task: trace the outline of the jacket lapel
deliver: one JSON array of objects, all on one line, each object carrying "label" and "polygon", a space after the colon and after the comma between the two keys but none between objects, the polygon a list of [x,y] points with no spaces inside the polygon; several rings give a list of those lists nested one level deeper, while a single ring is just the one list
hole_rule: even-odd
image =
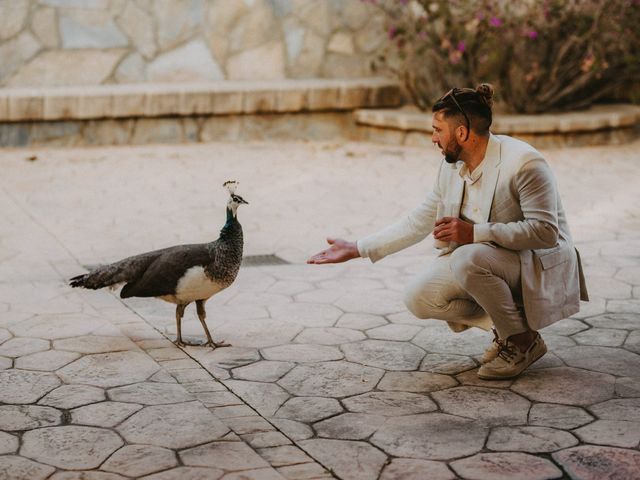
[{"label": "jacket lapel", "polygon": [[485,222],[489,221],[491,209],[493,201],[499,173],[499,166],[501,162],[501,144],[498,138],[491,134],[485,155],[482,176],[482,195],[480,207]]}]

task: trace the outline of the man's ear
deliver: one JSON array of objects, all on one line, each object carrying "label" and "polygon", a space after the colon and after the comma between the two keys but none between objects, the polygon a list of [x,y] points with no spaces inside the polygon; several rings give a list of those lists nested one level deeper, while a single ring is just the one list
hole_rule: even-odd
[{"label": "man's ear", "polygon": [[470,138],[467,134],[467,127],[464,125],[458,125],[455,130],[455,134],[460,143],[466,142],[464,140]]}]

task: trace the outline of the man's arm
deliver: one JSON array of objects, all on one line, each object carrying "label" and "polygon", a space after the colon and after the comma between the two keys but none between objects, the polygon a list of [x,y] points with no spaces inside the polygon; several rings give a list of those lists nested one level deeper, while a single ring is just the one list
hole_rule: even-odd
[{"label": "man's arm", "polygon": [[356,242],[351,242],[341,239],[327,238],[327,242],[332,246],[314,255],[307,260],[308,265],[309,264],[341,263],[356,258],[360,257]]}]

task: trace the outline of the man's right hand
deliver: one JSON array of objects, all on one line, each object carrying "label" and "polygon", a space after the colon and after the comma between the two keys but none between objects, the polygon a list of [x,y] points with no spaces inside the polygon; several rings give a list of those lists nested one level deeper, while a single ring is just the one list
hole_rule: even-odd
[{"label": "man's right hand", "polygon": [[351,242],[341,239],[327,238],[327,242],[332,246],[310,257],[306,262],[309,264],[341,263],[356,258],[360,257],[357,247],[356,242]]}]

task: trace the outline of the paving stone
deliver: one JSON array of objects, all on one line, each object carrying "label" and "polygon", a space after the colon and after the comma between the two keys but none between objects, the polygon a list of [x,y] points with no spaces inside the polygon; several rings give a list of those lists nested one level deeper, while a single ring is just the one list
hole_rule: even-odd
[{"label": "paving stone", "polygon": [[331,305],[339,298],[345,293],[340,291],[334,290],[316,289],[311,291],[298,294],[294,295],[294,301],[302,303],[325,304]]},{"label": "paving stone", "polygon": [[489,478],[497,480],[511,480],[515,478],[522,480],[544,480],[562,478],[562,472],[551,462],[545,459],[524,453],[482,453],[471,457],[455,461],[450,464],[453,470],[464,478]]},{"label": "paving stone", "polygon": [[274,293],[292,296],[299,293],[313,290],[313,285],[307,282],[295,281],[277,281],[266,290],[266,291],[270,293]]},{"label": "paving stone", "polygon": [[133,415],[115,429],[129,442],[147,444],[170,448],[184,448],[219,439],[230,430],[224,425],[199,402],[188,402],[179,404],[152,406],[146,407]]},{"label": "paving stone", "polygon": [[350,480],[376,478],[387,461],[387,457],[384,453],[365,442],[324,439],[313,439],[300,442],[301,446],[314,458],[324,465],[328,467],[340,478]]},{"label": "paving stone", "polygon": [[[253,319],[228,322],[222,325],[215,330],[214,339],[219,342],[222,339],[234,346],[241,347],[261,348],[289,343],[301,332],[303,327],[292,322],[289,322],[282,318],[276,319],[261,319],[257,321]],[[217,348],[214,352],[218,352]]]},{"label": "paving stone", "polygon": [[344,328],[349,328],[357,330],[365,330],[387,324],[387,321],[381,316],[369,314],[355,313],[346,313],[340,317],[340,318],[336,324],[337,327]]},{"label": "paving stone", "polygon": [[13,338],[3,343],[0,347],[0,355],[7,357],[15,358],[28,355],[33,353],[45,351],[49,349],[49,341],[37,338]]},{"label": "paving stone", "polygon": [[640,422],[621,421],[613,420],[596,420],[595,422],[577,429],[574,432],[583,442],[613,446],[633,448],[637,448],[640,442]]},{"label": "paving stone", "polygon": [[148,349],[146,353],[157,361],[161,361],[183,359],[187,359],[190,357],[180,349],[174,346],[164,347]]},{"label": "paving stone", "polygon": [[570,366],[598,372],[608,373],[618,376],[635,376],[640,369],[640,355],[620,349],[606,347],[586,346],[578,346],[556,351],[557,355]]},{"label": "paving stone", "polygon": [[622,420],[627,421],[640,422],[640,398],[633,398],[629,399],[615,399],[591,406],[590,409],[592,413],[602,420]]},{"label": "paving stone", "polygon": [[357,313],[367,313],[377,315],[386,315],[404,311],[406,308],[402,301],[402,297],[396,292],[385,290],[370,290],[362,292],[351,292],[344,295],[335,301],[335,305],[342,310],[346,312]]},{"label": "paving stone", "polygon": [[0,328],[0,344],[4,343],[6,341],[11,338],[12,338],[12,334],[7,330],[3,328]]},{"label": "paving stone", "polygon": [[477,368],[475,369],[466,371],[457,375],[455,377],[461,385],[470,386],[487,387],[491,388],[504,389],[509,389],[513,383],[513,380],[486,380],[480,379],[477,375]]},{"label": "paving stone", "polygon": [[12,480],[20,480],[24,479],[35,480],[43,480],[49,477],[56,469],[48,465],[44,465],[19,456],[8,455],[2,457],[3,479]]},{"label": "paving stone", "polygon": [[311,428],[307,424],[292,420],[272,417],[268,419],[273,425],[294,441],[304,440],[314,436]]},{"label": "paving stone", "polygon": [[268,463],[243,442],[225,442],[221,441],[206,444],[180,452],[180,457],[183,463],[188,466],[196,466],[213,467],[231,471],[238,470],[245,470],[254,468],[269,467]]},{"label": "paving stone", "polygon": [[281,446],[268,448],[262,448],[257,451],[263,459],[264,458],[271,465],[275,467],[312,462],[314,460],[297,447],[289,445],[285,446]]},{"label": "paving stone", "polygon": [[271,305],[267,307],[270,312],[273,319],[277,319],[293,323],[307,327],[331,327],[343,313],[339,309],[332,305],[317,304],[309,303],[293,303],[289,304]]},{"label": "paving stone", "polygon": [[427,354],[420,365],[420,370],[435,373],[453,375],[475,368],[477,364],[471,357],[458,355],[446,354]]},{"label": "paving stone", "polygon": [[590,327],[581,321],[571,318],[567,318],[556,322],[542,329],[541,333],[543,336],[548,334],[559,335],[571,335],[588,329]]},{"label": "paving stone", "polygon": [[590,297],[589,302],[581,302],[580,307],[580,311],[570,318],[584,321],[588,318],[603,314],[607,312],[607,304],[606,299],[600,298]]},{"label": "paving stone", "polygon": [[615,378],[609,375],[574,368],[561,367],[532,371],[527,371],[517,379],[511,389],[533,401],[583,406],[605,401],[613,397]]},{"label": "paving stone", "polygon": [[529,412],[529,424],[534,425],[563,429],[571,429],[579,427],[590,422],[594,419],[591,415],[581,408],[563,405],[539,403],[532,406]]},{"label": "paving stone", "polygon": [[109,428],[117,425],[130,416],[142,408],[142,405],[127,403],[105,401],[102,402],[73,409],[71,412],[72,423],[84,425]]},{"label": "paving stone", "polygon": [[552,335],[548,334],[543,337],[546,345],[549,351],[555,351],[559,349],[565,349],[576,345],[576,341],[570,337],[559,335]]},{"label": "paving stone", "polygon": [[497,451],[517,451],[531,453],[543,453],[555,451],[577,445],[578,441],[574,436],[567,432],[547,427],[537,426],[515,426],[511,427],[497,427],[491,431],[487,444],[487,448]]},{"label": "paving stone", "polygon": [[640,329],[640,316],[633,313],[626,313],[608,313],[590,318],[586,319],[585,321],[594,327],[599,328],[609,328],[630,330],[635,329]]},{"label": "paving stone", "polygon": [[345,354],[347,360],[367,366],[379,367],[388,370],[416,370],[425,354],[425,352],[416,346],[402,342],[396,342],[377,340],[366,340],[361,342],[346,344],[341,347]]},{"label": "paving stone", "polygon": [[286,436],[279,432],[275,431],[269,432],[261,432],[242,435],[242,439],[249,444],[252,448],[256,449],[274,447],[288,445],[292,443]]},{"label": "paving stone", "polygon": [[2,405],[0,408],[0,430],[12,431],[27,430],[42,427],[57,425],[62,422],[62,413],[54,408],[29,405]]},{"label": "paving stone", "polygon": [[407,415],[433,411],[437,409],[436,405],[429,397],[418,394],[403,392],[372,392],[344,399],[342,402],[347,409],[351,412],[358,413],[366,413],[393,417],[403,415]]},{"label": "paving stone", "polygon": [[259,361],[249,365],[233,369],[232,374],[233,378],[236,379],[253,381],[274,382],[281,378],[285,374],[293,368],[295,364],[291,362],[273,361]]},{"label": "paving stone", "polygon": [[378,389],[384,391],[426,392],[431,392],[455,386],[459,383],[449,376],[427,372],[387,372],[378,385]]},{"label": "paving stone", "polygon": [[114,453],[101,467],[102,470],[119,473],[127,476],[138,477],[146,475],[171,468],[177,465],[176,455],[173,451],[160,447],[144,445],[126,445]]},{"label": "paving stone", "polygon": [[318,397],[293,397],[281,406],[275,414],[276,417],[289,419],[308,423],[315,422],[342,412],[343,409],[338,401],[332,398]]},{"label": "paving stone", "polygon": [[627,336],[627,332],[623,330],[596,328],[592,328],[592,329],[584,331],[572,336],[572,337],[577,343],[582,345],[605,346],[613,347],[622,345]]},{"label": "paving stone", "polygon": [[15,362],[16,368],[27,370],[54,371],[64,366],[80,357],[80,354],[73,352],[64,352],[53,350],[47,350],[18,358]]},{"label": "paving stone", "polygon": [[342,291],[343,293],[350,292],[364,292],[383,288],[384,286],[380,281],[368,278],[350,278],[341,276],[341,277],[334,279],[321,282],[319,286],[324,289]]},{"label": "paving stone", "polygon": [[240,417],[230,417],[225,419],[224,421],[227,426],[232,429],[235,434],[239,435],[243,435],[269,431],[273,431],[274,427],[268,422],[260,416],[254,414],[250,416]]},{"label": "paving stone", "polygon": [[168,470],[147,476],[143,477],[144,480],[173,480],[177,479],[186,480],[216,480],[220,478],[224,475],[224,471],[216,468],[196,467],[179,467]]},{"label": "paving stone", "polygon": [[[456,415],[473,418],[491,425],[525,424],[530,406],[530,402],[518,395],[508,391],[479,387],[463,386],[432,393],[432,397],[439,404],[442,411]],[[505,409],[506,404],[509,408]]]},{"label": "paving stone", "polygon": [[209,407],[216,407],[237,405],[241,405],[244,403],[237,396],[232,393],[225,390],[226,391],[202,392],[195,393],[196,398],[206,406]]},{"label": "paving stone", "polygon": [[295,339],[295,342],[300,343],[312,343],[318,345],[336,345],[363,340],[367,337],[360,331],[347,328],[326,327],[324,328],[307,328],[300,333]]},{"label": "paving stone", "polygon": [[277,383],[294,395],[303,396],[315,396],[340,397],[354,395],[372,390],[383,375],[382,370],[342,361],[318,364],[297,366],[280,380]]},{"label": "paving stone", "polygon": [[624,344],[624,348],[625,348],[640,355],[640,330],[635,330],[630,332]]},{"label": "paving stone", "polygon": [[150,377],[149,377],[148,381],[160,383],[177,383],[176,379],[173,377],[167,372],[163,370],[159,371],[155,374]]},{"label": "paving stone", "polygon": [[427,353],[437,353],[472,356],[482,354],[489,345],[491,341],[489,334],[478,329],[472,328],[456,334],[450,331],[444,322],[440,322],[439,324],[425,328],[415,336],[412,342],[427,351]]},{"label": "paving stone", "polygon": [[60,471],[48,478],[50,480],[124,480],[127,478],[117,474],[92,470],[86,471],[68,471],[66,472]]},{"label": "paving stone", "polygon": [[395,458],[383,470],[380,480],[423,480],[427,474],[430,480],[455,480],[455,476],[444,463],[434,461],[402,458]]},{"label": "paving stone", "polygon": [[181,385],[149,382],[142,382],[121,387],[113,388],[108,391],[108,396],[112,401],[136,403],[146,405],[154,405],[178,403],[194,400],[194,396],[187,392]]},{"label": "paving stone", "polygon": [[364,440],[371,436],[385,421],[386,417],[361,413],[345,413],[314,424],[314,428],[318,436],[337,439],[356,440]]},{"label": "paving stone", "polygon": [[584,445],[560,451],[553,454],[553,459],[562,466],[572,479],[592,480],[636,479],[640,470],[640,452],[624,449],[590,445]]},{"label": "paving stone", "polygon": [[261,350],[263,357],[268,360],[286,361],[299,363],[316,362],[320,362],[334,360],[340,360],[344,357],[341,351],[336,347],[322,345],[304,344],[291,344],[289,345],[284,345],[267,348]]},{"label": "paving stone", "polygon": [[233,406],[215,407],[209,409],[219,418],[228,418],[249,416],[253,415],[257,415],[255,411],[251,408],[245,405],[231,405]]},{"label": "paving stone", "polygon": [[259,353],[255,348],[233,347],[218,348],[214,350],[202,351],[204,350],[196,346],[194,353],[199,362],[207,367],[212,366],[225,369],[231,369],[246,365],[261,360]]},{"label": "paving stone", "polygon": [[624,282],[634,285],[640,285],[640,267],[623,267],[615,274],[615,278]]},{"label": "paving stone", "polygon": [[548,351],[545,355],[529,367],[529,370],[548,369],[548,368],[561,367],[566,366],[564,362],[554,353]]},{"label": "paving stone", "polygon": [[627,397],[640,397],[640,378],[634,377],[625,377],[616,379],[615,390],[616,396]]},{"label": "paving stone", "polygon": [[246,402],[254,408],[261,414],[265,416],[272,416],[289,397],[288,393],[278,385],[259,382],[253,382],[237,380],[229,380],[224,383],[229,388]]},{"label": "paving stone", "polygon": [[395,324],[390,324],[367,330],[366,334],[369,338],[382,340],[403,341],[410,341],[421,329],[419,326]]},{"label": "paving stone", "polygon": [[[222,370],[215,367],[205,366],[206,370],[200,368],[196,368],[176,370],[169,373],[176,379],[177,383],[183,384],[184,383],[192,383],[200,381],[205,381],[211,379],[212,374],[209,372],[214,371],[217,373]],[[227,376],[222,378],[228,378],[228,374]]]},{"label": "paving stone", "polygon": [[63,385],[52,391],[38,402],[41,405],[46,405],[63,409],[70,409],[92,403],[103,401],[105,398],[105,393],[101,388],[84,385]]},{"label": "paving stone", "polygon": [[300,464],[288,466],[278,467],[277,470],[283,477],[292,480],[314,480],[318,479],[335,478],[322,467],[316,463],[307,463],[305,464]]},{"label": "paving stone", "polygon": [[79,314],[38,315],[32,318],[11,326],[11,329],[16,336],[27,337],[37,337],[41,339],[53,340],[80,335],[87,335],[102,326],[102,322],[83,313]]},{"label": "paving stone", "polygon": [[50,373],[25,371],[19,370],[5,370],[0,372],[0,385],[2,385],[2,389],[0,389],[0,402],[4,403],[21,404],[35,403],[40,398],[60,385],[61,383],[58,377]]},{"label": "paving stone", "polygon": [[96,468],[116,450],[122,446],[123,442],[117,434],[111,431],[92,427],[76,426],[59,426],[57,427],[48,427],[29,431],[24,434],[20,451],[21,455],[59,468],[70,469],[89,469]]},{"label": "paving stone", "polygon": [[[2,455],[10,453],[14,453],[18,450],[19,446],[19,437],[0,431],[0,455]],[[4,426],[0,428],[4,429]]]},{"label": "paving stone", "polygon": [[128,338],[119,336],[109,336],[87,335],[54,341],[53,345],[55,349],[76,352],[86,354],[90,354],[112,352],[128,350],[139,351],[137,345]]},{"label": "paving stone", "polygon": [[418,414],[389,419],[371,438],[371,443],[393,456],[421,458],[431,460],[446,460],[471,455],[480,451],[483,447],[485,439],[488,433],[488,429],[477,422],[452,415],[437,413]]},{"label": "paving stone", "polygon": [[58,373],[65,383],[81,383],[103,387],[112,387],[144,381],[158,370],[159,366],[144,353],[127,351],[101,354],[87,355],[62,368]]}]

